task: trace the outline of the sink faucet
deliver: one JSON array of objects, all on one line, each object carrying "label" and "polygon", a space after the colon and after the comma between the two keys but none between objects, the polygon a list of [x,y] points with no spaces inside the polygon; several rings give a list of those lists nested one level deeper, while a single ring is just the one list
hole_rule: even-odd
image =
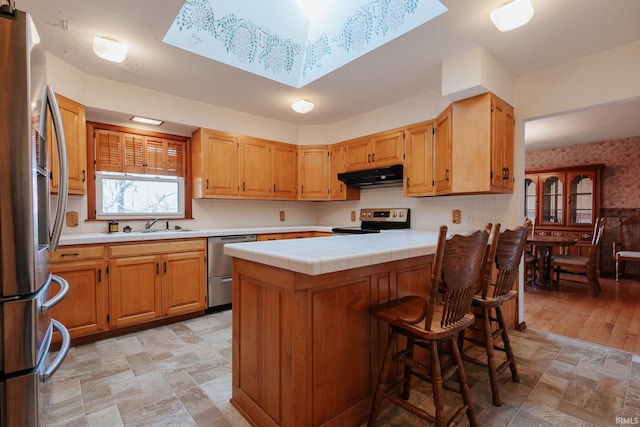
[{"label": "sink faucet", "polygon": [[149,230],[155,223],[163,219],[159,217],[155,219],[152,219],[152,217],[149,217],[146,222],[145,225],[145,230]]}]

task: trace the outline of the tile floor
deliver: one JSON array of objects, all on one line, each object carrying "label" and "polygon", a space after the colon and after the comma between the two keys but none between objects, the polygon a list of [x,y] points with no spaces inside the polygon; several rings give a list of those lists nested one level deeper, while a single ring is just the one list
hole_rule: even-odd
[{"label": "tile floor", "polygon": [[[224,311],[199,318],[73,348],[53,379],[53,387],[50,426],[249,426],[229,402],[231,391],[231,311]],[[492,406],[486,370],[470,364],[465,364],[479,423],[488,426],[609,426],[624,423],[616,417],[628,417],[627,422],[640,414],[640,356],[614,349],[529,329],[511,334],[521,379],[520,383],[511,383],[508,369],[501,377],[501,390],[504,403],[500,408]],[[390,406],[378,419],[379,426],[404,426],[429,425],[399,409]],[[430,400],[430,384],[416,386],[410,399],[428,407]]]}]

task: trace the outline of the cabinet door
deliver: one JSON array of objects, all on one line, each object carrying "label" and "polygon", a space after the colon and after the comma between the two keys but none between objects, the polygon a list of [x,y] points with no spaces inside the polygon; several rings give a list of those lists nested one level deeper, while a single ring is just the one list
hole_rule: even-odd
[{"label": "cabinet door", "polygon": [[272,179],[273,190],[272,194],[274,198],[281,199],[295,200],[297,197],[297,174],[298,176],[297,146],[289,144],[279,143],[274,143],[271,150],[272,164],[272,171],[273,181]]},{"label": "cabinet door", "polygon": [[565,225],[565,202],[566,198],[565,193],[565,174],[560,173],[558,174],[543,174],[539,176],[540,196],[542,207],[540,214],[540,224],[548,224]]},{"label": "cabinet door", "polygon": [[267,198],[271,197],[271,147],[271,143],[267,141],[255,138],[243,138],[240,143],[240,196],[252,198]]},{"label": "cabinet door", "polygon": [[166,255],[162,257],[162,297],[163,315],[167,316],[204,310],[206,306],[206,280],[205,253],[200,251]]},{"label": "cabinet door", "polygon": [[316,146],[301,146],[299,153],[299,184],[300,188],[299,195],[299,200],[328,200],[330,195],[329,188],[329,154],[328,147],[324,146],[320,147]]},{"label": "cabinet door", "polygon": [[155,319],[162,316],[161,263],[161,256],[140,256],[110,260],[110,327],[118,327],[136,324]]},{"label": "cabinet door", "polygon": [[237,167],[238,161],[237,157],[239,143],[236,137],[222,134],[205,131],[204,135],[203,148],[202,165],[204,173],[202,179],[203,191],[204,197],[227,196],[237,195],[239,190],[238,185],[238,171]]},{"label": "cabinet door", "polygon": [[145,138],[141,135],[128,133],[122,133],[122,147],[123,151],[122,153],[123,165],[122,172],[129,173],[137,173],[144,174],[144,142]]},{"label": "cabinet door", "polygon": [[167,140],[163,138],[153,137],[144,137],[144,172],[148,174],[154,173],[152,174],[165,175],[166,173],[166,168]]},{"label": "cabinet door", "polygon": [[394,165],[403,163],[403,133],[402,128],[390,131],[376,134],[371,137],[371,162],[376,168]]},{"label": "cabinet door", "polygon": [[[107,316],[108,286],[105,271],[105,261],[101,260],[53,263],[51,269],[53,273],[62,277],[69,282],[69,292],[62,302],[53,309],[51,316],[65,325],[73,338],[99,332],[107,329]],[[56,340],[60,335],[56,334]]]},{"label": "cabinet door", "polygon": [[513,191],[514,180],[513,161],[514,151],[514,118],[513,109],[503,101],[492,95],[491,100],[492,115],[491,116],[491,130],[492,134],[491,143],[491,184],[494,190],[499,192],[503,189],[508,192]]},{"label": "cabinet door", "polygon": [[435,153],[435,159],[434,178],[435,184],[434,191],[438,195],[450,193],[452,186],[452,122],[451,107],[448,107],[436,120],[436,128],[434,145]]},{"label": "cabinet door", "polygon": [[524,216],[530,219],[536,223],[534,224],[539,224],[541,219],[537,217],[538,207],[538,196],[539,180],[537,175],[525,175],[524,190]]},{"label": "cabinet door", "polygon": [[[86,169],[87,162],[86,145],[86,132],[85,107],[78,103],[60,95],[56,95],[65,136],[68,166],[68,194],[81,195],[85,195]],[[49,140],[49,152],[50,166],[52,170],[50,186],[50,190],[53,194],[58,192],[58,160],[57,145],[50,118],[48,117],[48,127],[51,131],[47,134],[52,136]]]},{"label": "cabinet door", "polygon": [[405,151],[406,157],[404,165],[404,172],[405,176],[404,185],[404,194],[407,196],[425,196],[434,194],[434,179],[433,175],[434,165],[434,149],[433,122],[426,122],[405,129]]},{"label": "cabinet door", "polygon": [[96,129],[94,133],[95,141],[96,170],[118,172],[122,171],[123,166],[122,161],[123,146],[122,135],[120,132],[101,129]]},{"label": "cabinet door", "polygon": [[331,200],[358,200],[360,197],[360,189],[357,187],[349,187],[339,180],[337,176],[340,173],[345,172],[345,144],[335,144],[330,146],[330,182]]},{"label": "cabinet door", "polygon": [[596,185],[596,171],[583,171],[581,172],[571,172],[566,174],[569,193],[567,195],[567,225],[593,225],[597,215],[595,211],[596,207],[596,197],[595,193]]},{"label": "cabinet door", "polygon": [[353,171],[369,169],[372,167],[371,163],[370,140],[367,136],[349,141],[345,143],[345,150],[344,154],[345,168],[346,171]]}]

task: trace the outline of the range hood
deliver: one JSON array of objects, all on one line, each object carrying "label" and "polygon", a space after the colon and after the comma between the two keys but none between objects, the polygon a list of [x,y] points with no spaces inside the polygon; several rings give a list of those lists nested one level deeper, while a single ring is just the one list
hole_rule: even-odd
[{"label": "range hood", "polygon": [[342,181],[348,186],[365,186],[384,185],[401,184],[403,180],[403,165],[399,164],[383,168],[378,168],[352,172],[338,173],[338,180]]}]

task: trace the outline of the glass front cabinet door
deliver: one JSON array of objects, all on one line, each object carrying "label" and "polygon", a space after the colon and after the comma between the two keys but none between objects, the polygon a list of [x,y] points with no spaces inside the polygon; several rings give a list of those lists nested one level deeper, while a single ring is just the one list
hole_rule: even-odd
[{"label": "glass front cabinet door", "polygon": [[568,211],[568,225],[587,224],[591,225],[594,223],[595,201],[594,193],[595,185],[595,173],[591,171],[580,172],[567,174],[567,181],[569,185],[570,192],[567,199]]},{"label": "glass front cabinet door", "polygon": [[541,175],[539,179],[542,192],[542,207],[540,221],[540,225],[549,224],[564,224],[565,200],[564,196],[565,192],[565,178],[564,174],[555,174],[551,175]]},{"label": "glass front cabinet door", "polygon": [[537,224],[541,221],[537,217],[537,205],[538,175],[525,176],[524,195],[524,216]]}]

